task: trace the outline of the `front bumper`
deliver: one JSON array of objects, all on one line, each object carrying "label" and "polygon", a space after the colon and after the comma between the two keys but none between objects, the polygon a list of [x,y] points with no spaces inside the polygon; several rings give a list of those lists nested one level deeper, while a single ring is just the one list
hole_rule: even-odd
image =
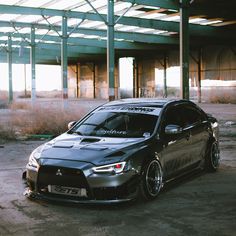
[{"label": "front bumper", "polygon": [[[139,176],[136,172],[131,170],[120,174],[95,174],[91,172],[91,168],[84,169],[67,167],[55,166],[48,166],[41,166],[37,169],[27,167],[26,176],[26,181],[28,186],[24,194],[31,199],[41,199],[74,203],[116,203],[129,201],[136,198],[138,193],[138,188]],[[74,188],[85,188],[87,192],[87,197],[82,197],[72,196],[50,193],[48,186],[50,185],[55,185]],[[59,168],[62,175],[56,175]]]},{"label": "front bumper", "polygon": [[95,199],[71,199],[63,197],[58,195],[57,197],[43,194],[37,192],[31,191],[29,187],[27,187],[24,192],[24,196],[32,200],[43,200],[57,202],[73,203],[80,204],[110,204],[123,203],[131,201],[135,199],[135,197],[131,198],[119,199],[101,200]]}]

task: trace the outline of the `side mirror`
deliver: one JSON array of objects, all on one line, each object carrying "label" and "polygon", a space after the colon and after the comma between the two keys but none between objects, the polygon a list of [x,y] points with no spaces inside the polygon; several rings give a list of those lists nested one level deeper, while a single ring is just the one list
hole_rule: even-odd
[{"label": "side mirror", "polygon": [[70,130],[77,122],[78,121],[72,121],[68,123],[68,129]]},{"label": "side mirror", "polygon": [[180,126],[172,124],[168,125],[165,127],[165,134],[171,135],[180,134],[184,131],[183,130]]}]

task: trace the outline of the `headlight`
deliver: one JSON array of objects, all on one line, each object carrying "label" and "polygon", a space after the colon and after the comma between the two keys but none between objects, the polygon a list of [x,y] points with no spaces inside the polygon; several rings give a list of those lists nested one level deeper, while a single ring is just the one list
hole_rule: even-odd
[{"label": "headlight", "polygon": [[218,122],[215,122],[212,124],[211,125],[213,129],[218,127],[218,125],[219,127]]},{"label": "headlight", "polygon": [[32,152],[29,158],[28,166],[35,168],[38,168],[39,166],[38,162],[37,160],[39,159],[41,152],[41,148],[38,148]]},{"label": "headlight", "polygon": [[126,162],[118,162],[120,163],[116,163],[102,166],[97,167],[93,167],[92,170],[96,173],[113,173],[117,174],[122,172],[123,171],[126,164]]}]

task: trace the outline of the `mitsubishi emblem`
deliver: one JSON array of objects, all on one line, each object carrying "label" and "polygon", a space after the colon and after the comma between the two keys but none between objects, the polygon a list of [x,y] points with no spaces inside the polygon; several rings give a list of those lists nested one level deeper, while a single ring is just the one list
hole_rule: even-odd
[{"label": "mitsubishi emblem", "polygon": [[60,169],[58,169],[56,173],[56,176],[62,176],[62,173]]}]

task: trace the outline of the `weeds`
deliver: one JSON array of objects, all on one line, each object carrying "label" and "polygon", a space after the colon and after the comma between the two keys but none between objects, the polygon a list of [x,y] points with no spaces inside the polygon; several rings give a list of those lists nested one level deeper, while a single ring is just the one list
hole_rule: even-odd
[{"label": "weeds", "polygon": [[0,123],[0,144],[4,142],[6,140],[14,140],[16,139],[16,135],[14,129],[10,126],[12,125],[1,125]]},{"label": "weeds", "polygon": [[29,104],[28,104],[24,102],[15,102],[9,105],[9,107],[10,109],[15,110],[20,110],[18,109],[25,110],[30,109],[30,108]]},{"label": "weeds", "polygon": [[[28,104],[21,104],[13,105],[12,112],[6,124],[0,126],[0,139],[5,140],[12,140],[16,139],[20,137],[26,137],[32,135],[49,135],[56,136],[66,131],[67,129],[67,124],[71,121],[75,120],[79,120],[85,113],[84,109],[70,110],[65,111],[61,109],[57,109],[37,107],[31,108]],[[16,112],[15,110],[16,108],[21,109]]]},{"label": "weeds", "polygon": [[49,134],[55,136],[67,130],[67,125],[70,121],[75,120],[79,120],[84,113],[82,112],[84,111],[75,111],[77,112],[69,111],[64,111],[59,109],[55,109],[43,108],[36,107],[36,108],[29,109],[29,113],[27,115],[23,114],[15,116],[14,115],[12,119],[13,126],[15,126],[19,128],[20,129],[20,133],[24,135],[35,134]]},{"label": "weeds", "polygon": [[230,91],[214,91],[210,92],[209,101],[209,102],[214,103],[218,103],[227,104],[231,103],[232,104],[236,104],[236,96],[235,91],[234,91],[228,90]]}]

